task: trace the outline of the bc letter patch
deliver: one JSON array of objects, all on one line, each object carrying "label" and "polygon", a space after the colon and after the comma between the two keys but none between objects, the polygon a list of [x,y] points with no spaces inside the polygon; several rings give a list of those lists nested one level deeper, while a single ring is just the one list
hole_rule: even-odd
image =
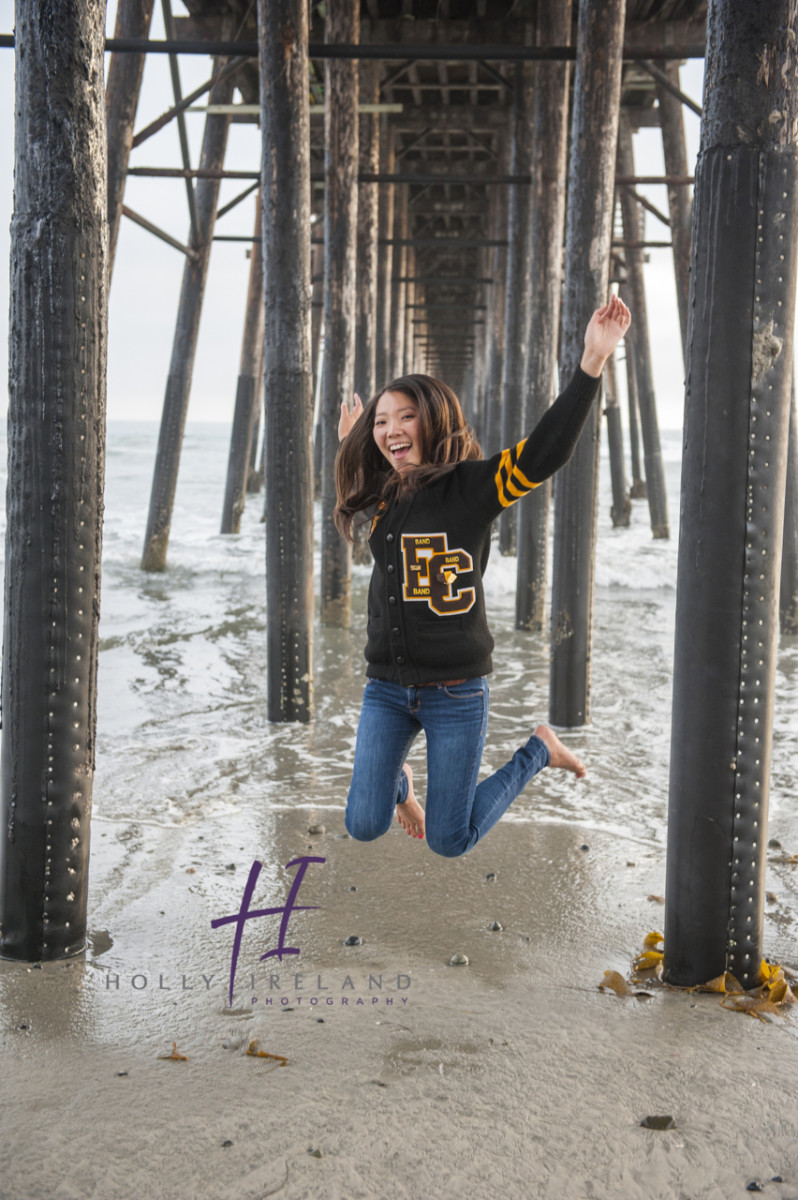
[{"label": "bc letter patch", "polygon": [[466,613],[474,606],[476,596],[473,586],[459,591],[454,590],[458,574],[473,571],[472,556],[462,549],[449,550],[446,533],[431,534],[402,534],[402,551],[404,563],[404,584],[403,593],[405,601],[426,601],[431,611],[443,616]]}]

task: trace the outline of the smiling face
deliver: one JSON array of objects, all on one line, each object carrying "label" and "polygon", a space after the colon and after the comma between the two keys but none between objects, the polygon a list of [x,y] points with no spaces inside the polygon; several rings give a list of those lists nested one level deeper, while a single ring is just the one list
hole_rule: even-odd
[{"label": "smiling face", "polygon": [[375,410],[373,434],[377,447],[393,468],[400,472],[408,467],[422,465],[422,450],[418,407],[416,401],[402,392],[387,391],[380,397]]}]

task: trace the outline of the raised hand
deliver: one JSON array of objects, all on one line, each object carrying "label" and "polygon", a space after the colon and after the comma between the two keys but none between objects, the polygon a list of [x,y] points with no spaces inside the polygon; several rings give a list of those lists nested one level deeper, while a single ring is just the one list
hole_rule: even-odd
[{"label": "raised hand", "polygon": [[584,341],[584,351],[580,365],[585,372],[595,377],[600,376],[605,363],[631,324],[631,314],[625,303],[617,296],[613,295],[608,303],[595,311],[586,329]]},{"label": "raised hand", "polygon": [[341,406],[341,413],[338,426],[338,431],[339,443],[346,437],[362,414],[363,410],[363,404],[361,399],[357,393],[355,393],[352,411],[350,412],[346,400],[342,401]]}]

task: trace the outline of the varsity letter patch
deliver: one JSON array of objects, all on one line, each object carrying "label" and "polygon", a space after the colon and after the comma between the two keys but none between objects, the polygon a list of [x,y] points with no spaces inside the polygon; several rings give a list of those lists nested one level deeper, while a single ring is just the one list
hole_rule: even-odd
[{"label": "varsity letter patch", "polygon": [[404,582],[403,593],[405,601],[425,601],[433,612],[442,616],[467,613],[475,604],[476,594],[473,587],[456,590],[457,575],[473,571],[472,556],[462,549],[449,550],[446,532],[433,534],[402,534],[402,551],[404,563]]}]

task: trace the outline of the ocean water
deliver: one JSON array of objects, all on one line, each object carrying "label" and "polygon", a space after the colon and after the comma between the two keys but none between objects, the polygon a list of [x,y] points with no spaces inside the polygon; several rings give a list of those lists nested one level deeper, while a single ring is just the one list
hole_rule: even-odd
[{"label": "ocean water", "polygon": [[[156,422],[109,424],[100,637],[97,755],[93,816],[96,822],[183,826],[216,814],[244,834],[264,808],[344,809],[363,684],[367,567],[354,567],[352,630],[315,629],[315,719],[309,726],[270,725],[265,718],[265,564],[262,495],[249,496],[239,536],[219,535],[229,432],[227,425],[187,425],[166,572],[146,575],[139,568],[158,430]],[[606,445],[602,450],[590,724],[566,737],[588,765],[589,779],[577,788],[562,772],[547,774],[545,787],[529,787],[505,820],[566,823],[608,831],[661,850],[666,840],[672,653],[674,627],[681,434],[665,430],[662,436],[672,533],[670,542],[651,540],[646,501],[635,501],[631,528],[613,530],[609,516],[611,500]],[[491,690],[491,722],[482,769],[494,771],[547,715],[548,637],[513,630],[515,560],[502,558],[494,547],[486,578],[487,611],[496,642]],[[798,639],[782,639],[776,689],[770,832],[790,852],[798,851]],[[424,757],[421,739],[410,757],[423,789]]]}]

